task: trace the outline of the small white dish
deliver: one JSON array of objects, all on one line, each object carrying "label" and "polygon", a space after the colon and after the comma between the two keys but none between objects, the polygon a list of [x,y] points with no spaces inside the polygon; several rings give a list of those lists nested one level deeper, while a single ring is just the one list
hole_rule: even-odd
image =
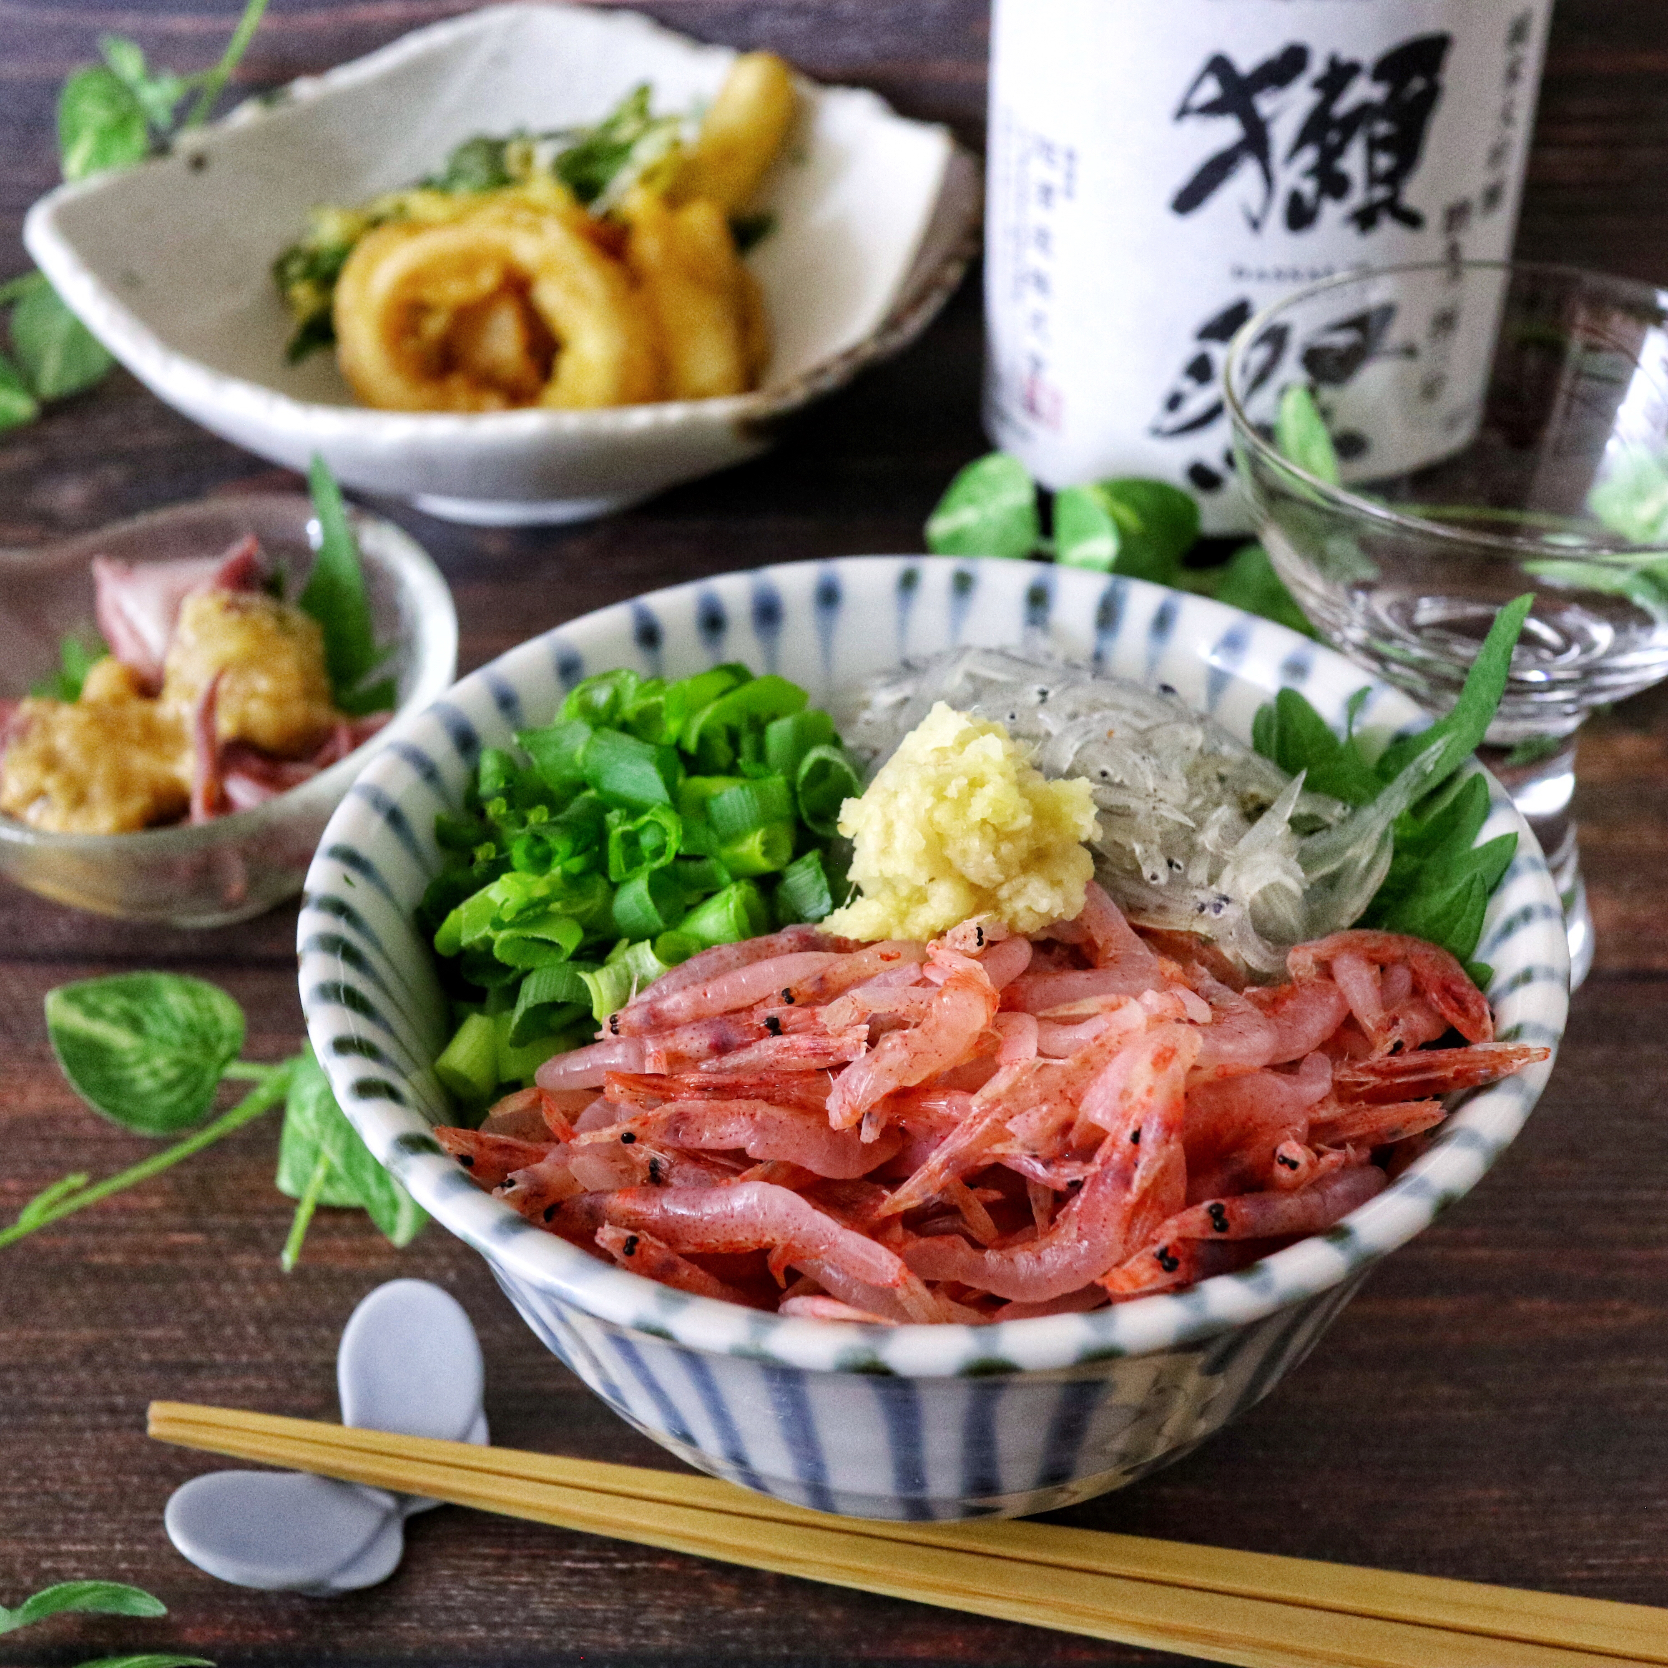
[{"label": "small white dish", "polygon": [[975,247],[981,197],[977,165],[940,126],[902,119],[872,92],[801,82],[801,121],[758,198],[777,226],[748,259],[767,296],[775,347],[763,388],[749,395],[592,411],[518,410],[493,414],[389,413],[357,407],[328,352],[288,366],[283,351],[292,326],[270,276],[273,259],[299,235],[315,202],[355,202],[431,173],[458,142],[473,135],[593,123],[637,82],[650,81],[658,110],[685,110],[714,95],[736,54],[674,34],[632,13],[565,5],[519,4],[491,7],[419,30],[378,51],[244,107],[226,122],[183,139],[171,156],[54,191],[31,208],[23,232],[28,251],[92,332],[157,395],[220,436],[297,469],[319,450],[345,486],[413,501],[431,514],[476,524],[556,523],[602,514],[765,451],[777,421],[913,339],[950,295]]}]

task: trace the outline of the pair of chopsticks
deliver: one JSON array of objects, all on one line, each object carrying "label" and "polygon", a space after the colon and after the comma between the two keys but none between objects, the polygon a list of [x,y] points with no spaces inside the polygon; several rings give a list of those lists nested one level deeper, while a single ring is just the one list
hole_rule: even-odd
[{"label": "pair of chopsticks", "polygon": [[780,1502],[710,1478],[323,1424],[309,1420],[158,1401],[149,1407],[149,1435],[172,1444],[443,1500],[463,1506],[919,1602],[1253,1668],[1615,1668],[1623,1664],[1668,1665],[1668,1611],[1017,1521],[928,1524],[838,1518]]}]

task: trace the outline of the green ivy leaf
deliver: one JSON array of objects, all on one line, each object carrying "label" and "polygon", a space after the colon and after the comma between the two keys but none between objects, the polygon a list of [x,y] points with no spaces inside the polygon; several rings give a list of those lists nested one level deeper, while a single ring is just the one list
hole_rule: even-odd
[{"label": "green ivy leaf", "polygon": [[14,307],[11,325],[13,343],[33,393],[40,400],[55,400],[83,391],[103,378],[115,362],[107,351],[68,308],[49,283],[29,288]]},{"label": "green ivy leaf", "polygon": [[158,1617],[166,1614],[166,1607],[152,1595],[136,1587],[108,1581],[78,1580],[59,1583],[37,1592],[13,1610],[0,1605],[0,1635],[66,1611],[140,1617]]},{"label": "green ivy leaf", "polygon": [[997,452],[971,462],[957,473],[925,524],[925,543],[933,554],[1022,558],[1032,554],[1041,538],[1036,486],[1022,462],[1007,453]]},{"label": "green ivy leaf", "polygon": [[101,65],[79,69],[66,80],[58,101],[57,121],[62,173],[65,181],[78,181],[109,169],[129,166],[149,155],[150,143],[146,112],[132,88],[109,66]]},{"label": "green ivy leaf", "polygon": [[326,664],[337,706],[356,715],[393,706],[393,690],[388,680],[366,689],[366,680],[388,656],[376,647],[358,545],[347,517],[340,489],[321,456],[314,455],[309,471],[309,486],[322,537],[309,578],[296,603],[316,620],[323,630]]},{"label": "green ivy leaf", "polygon": [[80,1664],[77,1668],[216,1668],[211,1660],[168,1653],[142,1653],[138,1654],[96,1659]]},{"label": "green ivy leaf", "polygon": [[1122,544],[1121,531],[1095,487],[1073,487],[1063,489],[1055,495],[1053,520],[1056,561],[1059,565],[1108,572],[1112,571]]},{"label": "green ivy leaf", "polygon": [[40,407],[15,364],[4,353],[0,353],[0,432],[29,424],[39,417]]},{"label": "green ivy leaf", "polygon": [[1328,429],[1308,387],[1302,384],[1290,384],[1283,390],[1275,423],[1275,444],[1282,456],[1314,477],[1333,485],[1341,481],[1338,461]]},{"label": "green ivy leaf", "polygon": [[363,1209],[395,1247],[406,1246],[424,1226],[428,1216],[374,1156],[338,1106],[327,1077],[309,1046],[297,1063],[286,1102],[276,1178],[278,1191],[298,1200],[307,1194],[321,1156],[329,1161],[322,1185],[313,1190],[314,1202],[327,1206]]},{"label": "green ivy leaf", "polygon": [[107,66],[130,90],[140,105],[150,126],[160,132],[166,132],[172,125],[176,108],[189,89],[190,82],[168,71],[153,76],[148,69],[144,52],[136,43],[126,38],[107,35],[100,38],[99,47]]},{"label": "green ivy leaf", "polygon": [[170,1135],[196,1125],[210,1110],[224,1069],[237,1057],[244,1040],[244,1017],[235,1000],[212,985],[189,976],[156,972],[135,972],[75,982],[50,991],[44,1001],[48,1036],[63,1073],[90,1106],[126,1129],[150,1136]]},{"label": "green ivy leaf", "polygon": [[1213,593],[1218,601],[1282,624],[1318,641],[1320,635],[1304,614],[1275,570],[1261,543],[1250,543],[1237,550],[1220,572]]}]

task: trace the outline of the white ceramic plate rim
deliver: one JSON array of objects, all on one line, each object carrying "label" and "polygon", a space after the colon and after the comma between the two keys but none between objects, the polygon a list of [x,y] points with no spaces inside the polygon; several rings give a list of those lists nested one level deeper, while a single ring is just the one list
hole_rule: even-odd
[{"label": "white ceramic plate rim", "polygon": [[[726,429],[794,410],[870,362],[908,343],[959,279],[973,251],[972,235],[957,239],[938,268],[924,274],[910,266],[889,314],[864,338],[786,379],[746,394],[586,410],[521,409],[487,413],[387,412],[358,406],[308,402],[246,378],[219,371],[166,344],[87,264],[58,228],[57,212],[63,205],[117,184],[116,176],[108,174],[57,187],[32,206],[25,218],[24,245],[75,312],[138,378],[194,408],[212,409],[281,432],[331,442],[350,439],[391,448],[420,435],[435,440],[466,434],[472,442],[515,441],[543,435],[604,439],[697,423]],[[369,54],[289,85],[296,103],[380,77],[407,56],[481,29],[484,11],[474,11],[412,31]],[[192,135],[192,148],[208,155],[225,134],[260,118],[260,110],[243,106],[231,116]],[[841,87],[842,97],[867,99],[896,118],[887,102],[865,88]],[[943,181],[965,153],[952,139],[948,144]],[[620,15],[647,29],[662,29],[647,19]],[[925,241],[933,225],[930,214],[921,229]],[[510,4],[484,12],[515,10]]]}]

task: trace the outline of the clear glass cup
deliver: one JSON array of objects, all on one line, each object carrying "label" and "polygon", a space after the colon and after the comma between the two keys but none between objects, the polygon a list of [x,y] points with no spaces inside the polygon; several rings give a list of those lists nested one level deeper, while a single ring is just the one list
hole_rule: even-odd
[{"label": "clear glass cup", "polygon": [[[1571,814],[1577,728],[1590,713],[1668,677],[1668,294],[1649,285],[1552,266],[1451,262],[1346,274],[1309,286],[1262,311],[1234,339],[1223,374],[1239,472],[1274,567],[1329,642],[1436,713],[1450,708],[1498,607],[1527,590],[1536,597],[1484,755],[1540,837],[1565,902],[1574,984],[1591,966],[1592,936]],[[1330,433],[1341,485],[1291,462],[1273,443],[1275,416],[1285,388],[1307,384]]]}]

